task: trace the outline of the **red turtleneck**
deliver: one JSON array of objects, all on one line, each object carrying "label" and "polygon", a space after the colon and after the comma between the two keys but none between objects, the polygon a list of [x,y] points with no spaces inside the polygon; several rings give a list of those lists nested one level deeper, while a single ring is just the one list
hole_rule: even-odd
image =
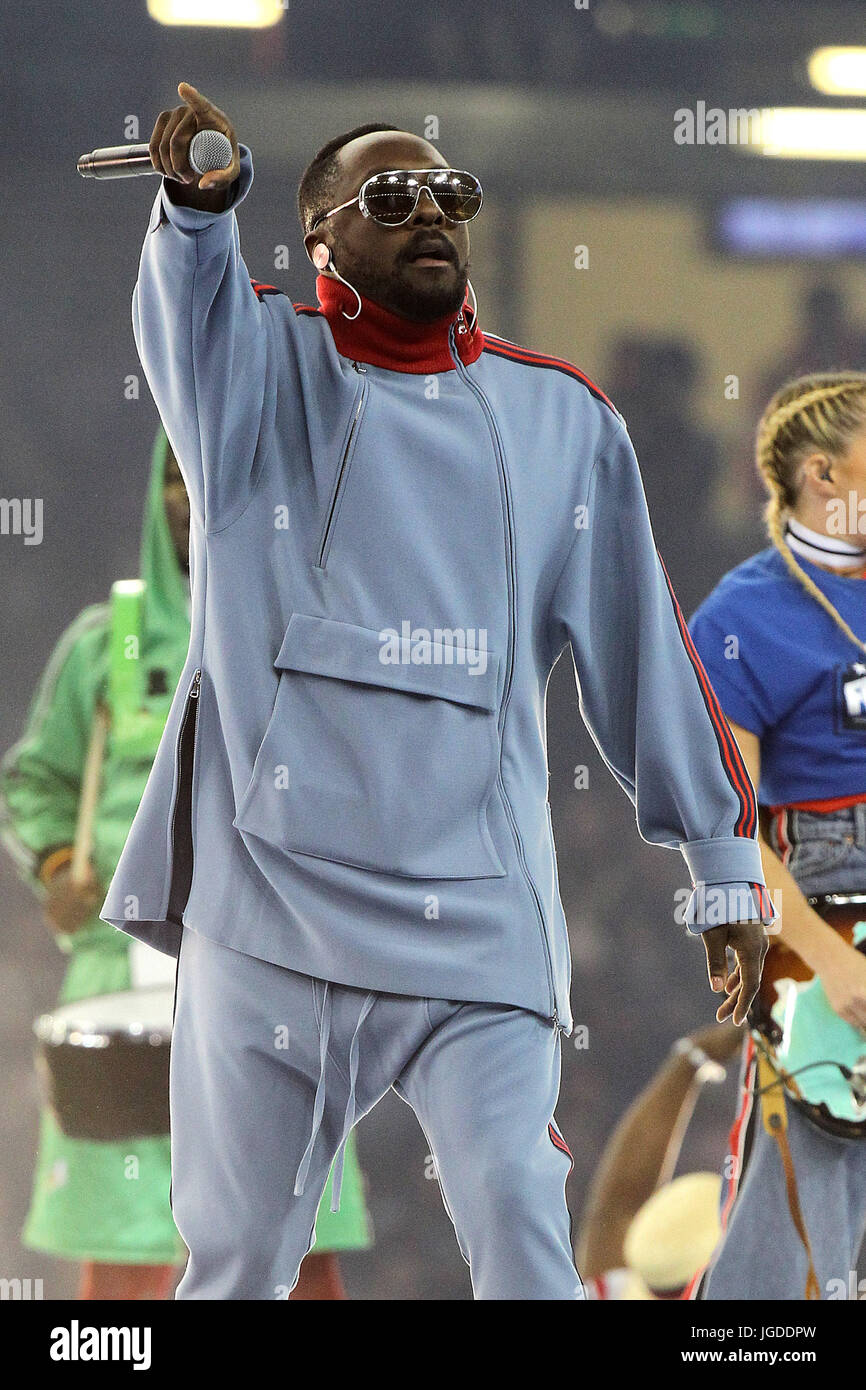
[{"label": "red turtleneck", "polygon": [[343,283],[333,277],[320,274],[316,280],[316,293],[339,354],[357,361],[398,371],[417,374],[428,374],[453,370],[455,365],[448,346],[449,327],[454,323],[456,351],[465,366],[477,360],[483,348],[483,335],[465,301],[461,311],[443,316],[429,323],[416,323],[400,317],[365,296],[361,296],[362,308],[356,319],[347,319],[342,312],[354,313],[358,306],[355,296]]}]

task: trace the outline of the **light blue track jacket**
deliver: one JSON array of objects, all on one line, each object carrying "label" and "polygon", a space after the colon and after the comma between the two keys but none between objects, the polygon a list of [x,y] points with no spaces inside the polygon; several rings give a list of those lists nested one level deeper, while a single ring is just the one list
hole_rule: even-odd
[{"label": "light blue track jacket", "polygon": [[108,922],[176,955],[183,923],[224,945],[303,973],[360,988],[524,1006],[570,1029],[568,940],[559,893],[547,791],[545,696],[551,669],[567,646],[576,663],[581,713],[608,767],[634,803],[639,833],[648,842],[682,850],[694,885],[725,885],[713,898],[694,891],[681,918],[694,930],[740,917],[774,919],[757,845],[755,796],[742,759],[701,664],[655,546],[637,462],[623,420],[599,390],[572,365],[483,333],[466,309],[432,325],[412,325],[367,300],[355,323],[345,317],[356,301],[333,277],[318,277],[321,310],[253,285],[240,253],[235,210],[253,182],[251,154],[245,146],[233,206],[219,215],[173,205],[163,186],[154,205],[132,304],[139,356],[191,496],[192,621],[189,652],[152,773],[101,913]]}]

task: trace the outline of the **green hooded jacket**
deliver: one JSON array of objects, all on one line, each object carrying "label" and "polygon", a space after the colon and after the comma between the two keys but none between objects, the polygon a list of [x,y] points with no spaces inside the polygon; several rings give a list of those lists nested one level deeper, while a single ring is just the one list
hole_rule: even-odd
[{"label": "green hooded jacket", "polygon": [[[45,893],[38,875],[41,862],[56,848],[73,845],[84,766],[97,702],[110,703],[113,616],[111,602],[93,605],[82,611],[60,638],[45,669],[30,708],[25,732],[0,763],[0,834],[22,874],[40,897]],[[146,783],[172,697],[184,663],[189,641],[189,585],[175,552],[164,505],[164,475],[169,442],[160,427],[154,442],[140,548],[140,577],[144,582],[137,645],[141,698],[137,712],[143,731],[134,743],[119,734],[120,721],[110,714],[100,793],[93,828],[92,864],[103,889],[112,877]],[[96,914],[66,942],[75,950],[103,941],[124,950],[130,942]]]},{"label": "green hooded jacket", "polygon": [[[189,640],[189,582],[177,559],[164,507],[164,478],[168,441],[161,427],[154,443],[140,549],[140,577],[145,585],[137,621],[135,671],[127,660],[130,604],[121,610],[116,599],[84,609],[57,643],[31,704],[25,732],[0,763],[0,833],[24,877],[41,898],[46,892],[38,875],[41,862],[55,849],[73,845],[84,769],[97,702],[109,705],[110,719],[90,858],[103,890],[112,877],[145,786],[187,652]],[[71,1258],[144,1262],[181,1260],[183,1250],[172,1221],[169,1203],[169,1142],[167,1136],[135,1141],[143,1165],[141,1182],[125,1181],[123,1163],[129,1145],[67,1139],[58,1129],[50,1113],[43,1112],[32,1205],[22,1239],[27,1246]],[[73,934],[56,938],[71,957],[61,992],[61,1002],[130,987],[129,955],[132,939],[95,915]],[[316,1252],[369,1248],[372,1238],[354,1142],[349,1139],[340,1212],[330,1213],[330,1178],[316,1221]],[[133,707],[117,693],[123,687],[134,689]],[[58,1187],[58,1164],[65,1175]]]}]

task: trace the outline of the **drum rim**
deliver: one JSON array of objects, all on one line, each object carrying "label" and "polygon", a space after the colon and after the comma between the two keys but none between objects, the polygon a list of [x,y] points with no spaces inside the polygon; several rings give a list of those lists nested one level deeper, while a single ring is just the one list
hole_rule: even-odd
[{"label": "drum rim", "polygon": [[135,1023],[113,1025],[109,1028],[100,1024],[87,1025],[86,1017],[75,1022],[71,1019],[58,1017],[58,1010],[79,1007],[83,1010],[92,1000],[105,1000],[113,997],[174,996],[173,987],[162,984],[153,984],[135,989],[110,991],[61,1004],[37,1017],[32,1025],[37,1041],[46,1046],[67,1046],[91,1048],[104,1048],[121,1039],[128,1043],[148,1045],[155,1047],[169,1045],[171,1036],[171,1025]]},{"label": "drum rim", "polygon": [[843,906],[851,904],[866,904],[866,891],[862,892],[844,892],[836,893],[832,892],[807,895],[806,901],[813,906],[819,902],[835,906]]}]

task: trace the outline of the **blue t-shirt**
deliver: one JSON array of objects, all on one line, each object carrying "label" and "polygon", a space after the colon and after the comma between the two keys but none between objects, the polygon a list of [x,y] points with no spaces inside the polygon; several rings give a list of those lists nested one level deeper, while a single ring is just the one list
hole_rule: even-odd
[{"label": "blue t-shirt", "polygon": [[[726,717],[757,735],[761,743],[761,774],[757,800],[765,806],[866,794],[866,657],[789,572],[777,548],[768,547],[729,572],[696,611],[688,626]],[[798,561],[859,638],[866,641],[866,578],[835,575],[798,556]]]}]

